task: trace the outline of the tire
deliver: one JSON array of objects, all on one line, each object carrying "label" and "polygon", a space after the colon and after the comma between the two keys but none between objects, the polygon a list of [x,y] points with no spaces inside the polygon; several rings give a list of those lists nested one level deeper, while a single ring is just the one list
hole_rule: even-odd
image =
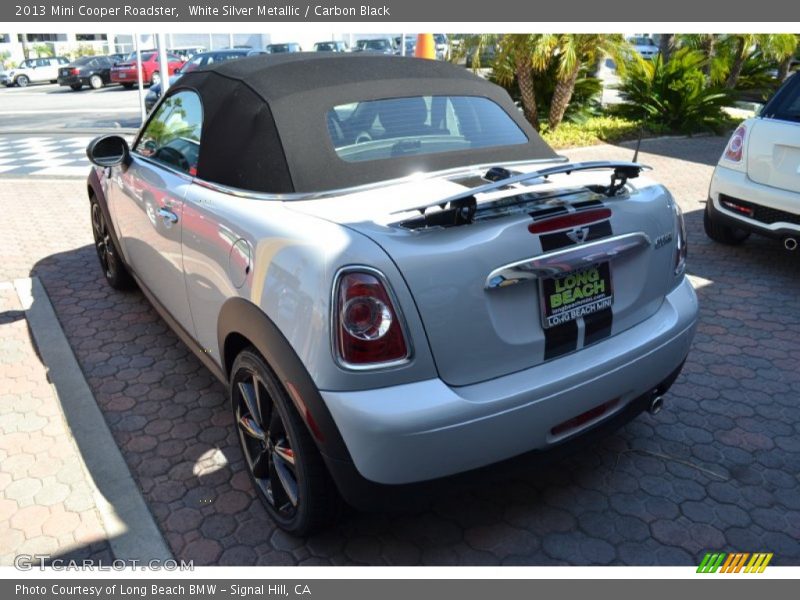
[{"label": "tire", "polygon": [[70,86],[73,91],[80,91],[82,88],[83,87],[81,83],[77,83],[75,84],[71,84]]},{"label": "tire", "polygon": [[317,530],[330,521],[340,506],[339,495],[313,440],[282,385],[256,350],[249,346],[236,357],[231,372],[229,394],[237,435],[254,490],[270,516],[281,529],[295,535],[305,535]]},{"label": "tire", "polygon": [[15,80],[16,85],[22,88],[26,87],[28,86],[30,82],[29,78],[25,75],[19,75]]},{"label": "tire", "polygon": [[134,86],[134,84],[132,83],[123,83],[121,84],[124,89],[132,89]]},{"label": "tire", "polygon": [[157,85],[161,83],[161,77],[159,72],[155,71],[151,76],[150,81],[150,85]]},{"label": "tire", "polygon": [[95,197],[90,198],[90,216],[96,252],[104,275],[107,282],[114,290],[126,290],[134,287],[134,280],[121,260],[119,252],[110,234],[101,208]]},{"label": "tire", "polygon": [[89,79],[89,84],[92,89],[99,89],[103,87],[103,80],[101,76],[96,74],[92,74]]},{"label": "tire", "polygon": [[745,242],[750,236],[750,232],[728,226],[718,221],[715,222],[711,217],[709,204],[707,204],[704,214],[703,221],[704,229],[707,236],[714,241],[726,245],[739,245]]}]

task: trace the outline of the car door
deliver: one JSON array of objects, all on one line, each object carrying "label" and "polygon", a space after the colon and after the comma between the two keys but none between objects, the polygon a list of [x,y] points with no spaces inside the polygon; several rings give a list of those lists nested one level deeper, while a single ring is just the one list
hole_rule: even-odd
[{"label": "car door", "polygon": [[51,65],[51,59],[47,58],[36,58],[35,68],[33,71],[32,81],[40,82],[44,82],[57,79],[57,68],[55,65],[55,59],[53,59],[53,65]]},{"label": "car door", "polygon": [[202,111],[200,99],[194,91],[176,90],[165,99],[150,118],[131,152],[131,165],[115,169],[112,175],[116,188],[111,195],[112,209],[124,255],[138,278],[180,325],[189,332],[193,329],[184,280],[184,271],[181,244],[184,198],[196,171],[202,122]]}]

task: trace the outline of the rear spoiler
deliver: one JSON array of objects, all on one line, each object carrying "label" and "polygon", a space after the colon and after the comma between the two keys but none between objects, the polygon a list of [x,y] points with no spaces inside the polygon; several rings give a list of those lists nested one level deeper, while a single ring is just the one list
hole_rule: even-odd
[{"label": "rear spoiler", "polygon": [[[396,214],[417,211],[424,215],[427,209],[437,206],[444,210],[449,203],[451,208],[467,208],[476,204],[475,195],[491,192],[505,187],[514,184],[541,178],[545,179],[551,175],[591,170],[613,170],[610,185],[604,186],[606,195],[613,196],[624,186],[628,179],[636,178],[642,170],[650,170],[651,167],[638,163],[621,161],[588,161],[586,162],[568,163],[524,173],[517,174],[497,179],[484,185],[469,189],[452,196],[415,207],[394,212]],[[506,169],[490,169],[487,175],[499,172],[509,173]]]}]

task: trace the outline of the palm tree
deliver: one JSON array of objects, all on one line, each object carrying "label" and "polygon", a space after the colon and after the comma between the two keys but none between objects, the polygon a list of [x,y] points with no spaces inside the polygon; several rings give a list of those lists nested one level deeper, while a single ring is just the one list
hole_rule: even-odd
[{"label": "palm tree", "polygon": [[597,54],[607,54],[613,57],[621,69],[630,57],[630,46],[620,34],[563,34],[558,36],[555,50],[559,62],[556,85],[551,103],[548,123],[550,130],[556,129],[563,119],[572,96],[581,67],[585,64],[594,64]]},{"label": "palm tree", "polygon": [[668,62],[671,55],[675,48],[676,42],[676,34],[671,33],[660,34],[659,43],[659,53],[664,63]]},{"label": "palm tree", "polygon": [[732,43],[733,50],[732,57],[732,61],[725,82],[726,89],[734,89],[741,74],[749,49],[756,44],[757,34],[737,34],[728,36]]},{"label": "palm tree", "polygon": [[800,45],[800,35],[792,34],[777,34],[774,36],[773,49],[775,57],[779,62],[778,71],[778,79],[781,83],[788,77],[791,64]]},{"label": "palm tree", "polygon": [[[540,126],[537,101],[534,85],[534,73],[545,71],[552,57],[552,50],[556,41],[556,36],[549,34],[514,34],[505,36],[501,41],[498,60],[509,60],[514,66],[514,71],[520,90],[520,95],[524,113],[526,118],[538,132]],[[505,80],[502,73],[497,71],[502,83],[511,83]]]},{"label": "palm tree", "polygon": [[707,79],[711,82],[717,83],[721,80],[719,74],[721,70],[720,63],[723,62],[717,54],[718,42],[719,34],[678,34],[676,42],[676,47],[693,49],[700,52],[704,58],[704,62],[702,70]]},{"label": "palm tree", "polygon": [[460,54],[471,54],[473,58],[471,66],[475,70],[481,67],[480,56],[484,48],[493,45],[497,50],[494,66],[507,63],[513,65],[512,69],[495,69],[495,74],[501,84],[509,84],[516,78],[519,86],[523,112],[526,118],[538,132],[540,127],[538,105],[534,85],[534,74],[545,70],[550,62],[557,37],[551,34],[512,34],[501,36],[490,34],[466,36]]},{"label": "palm tree", "polygon": [[724,85],[729,89],[735,88],[747,58],[752,48],[758,45],[764,57],[777,61],[779,65],[779,79],[781,75],[781,69],[785,69],[783,73],[783,79],[787,75],[791,60],[797,48],[798,42],[797,37],[793,34],[736,34],[727,37],[732,46],[732,61]]}]

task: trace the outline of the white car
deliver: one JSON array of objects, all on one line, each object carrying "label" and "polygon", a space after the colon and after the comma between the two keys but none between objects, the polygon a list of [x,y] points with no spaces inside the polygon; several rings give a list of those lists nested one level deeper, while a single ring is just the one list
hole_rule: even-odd
[{"label": "white car", "polygon": [[787,80],[756,117],[745,120],[732,135],[719,161],[712,178],[704,219],[705,231],[710,238],[721,243],[733,245],[743,243],[753,232],[782,240],[787,250],[796,250],[800,237],[800,77],[796,74]]},{"label": "white car", "polygon": [[648,60],[654,59],[659,53],[659,48],[653,39],[648,36],[636,36],[628,39],[628,42],[632,44],[636,52],[640,54],[644,58]]},{"label": "white car", "polygon": [[44,58],[33,58],[22,61],[18,67],[10,70],[7,75],[5,85],[9,87],[16,85],[20,87],[25,87],[31,83],[41,83],[45,82],[56,83],[59,75],[58,71],[59,67],[68,65],[70,61],[64,57],[46,57]]}]

